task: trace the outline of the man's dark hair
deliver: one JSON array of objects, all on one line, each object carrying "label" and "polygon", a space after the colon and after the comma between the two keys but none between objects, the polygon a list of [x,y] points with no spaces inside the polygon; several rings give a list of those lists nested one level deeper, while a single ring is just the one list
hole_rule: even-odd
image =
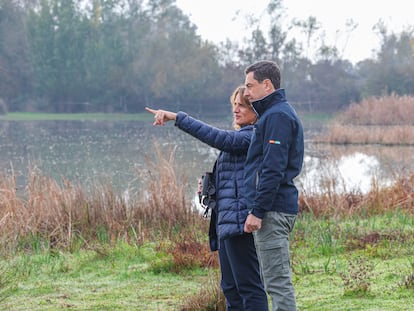
[{"label": "man's dark hair", "polygon": [[270,79],[275,89],[279,89],[281,85],[281,76],[279,67],[274,61],[262,60],[264,61],[259,61],[247,67],[245,71],[246,76],[249,72],[254,72],[253,78],[259,82],[264,81],[266,79]]}]

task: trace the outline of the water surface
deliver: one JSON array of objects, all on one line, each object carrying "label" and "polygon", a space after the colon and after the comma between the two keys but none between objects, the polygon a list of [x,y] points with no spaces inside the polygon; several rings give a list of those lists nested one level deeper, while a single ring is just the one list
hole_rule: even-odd
[{"label": "water surface", "polygon": [[[154,150],[156,145],[166,155],[174,150],[177,170],[185,176],[190,189],[195,189],[198,177],[205,171],[211,169],[218,152],[181,131],[171,123],[163,127],[153,127],[151,122],[130,121],[1,121],[0,132],[0,167],[3,173],[8,174],[13,170],[20,188],[26,185],[29,168],[37,167],[46,175],[59,180],[63,177],[87,187],[99,183],[111,183],[116,190],[123,191],[134,185],[140,185],[140,173],[149,168],[148,161],[154,161]],[[414,169],[414,147],[388,147],[373,145],[344,146],[320,145],[312,143],[310,139],[315,132],[315,127],[307,128],[305,123],[307,139],[303,172],[297,181],[299,187],[308,191],[324,191],[322,179],[333,178],[338,180],[338,189],[368,191],[374,177],[382,184],[390,184],[397,174],[403,174]],[[220,128],[223,124],[216,123]]]}]

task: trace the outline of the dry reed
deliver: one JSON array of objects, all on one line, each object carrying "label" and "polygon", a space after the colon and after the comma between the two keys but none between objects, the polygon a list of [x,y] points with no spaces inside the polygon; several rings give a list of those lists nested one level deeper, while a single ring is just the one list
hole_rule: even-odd
[{"label": "dry reed", "polygon": [[153,225],[160,224],[160,229],[191,226],[194,224],[194,211],[189,206],[186,201],[185,195],[186,179],[184,174],[177,176],[177,171],[174,165],[175,159],[175,149],[168,150],[167,157],[162,153],[166,151],[158,147],[154,143],[154,149],[156,153],[156,161],[148,160],[148,166],[145,178],[146,186],[146,190],[144,194],[147,203],[142,210],[143,212],[142,219],[151,221]]},{"label": "dry reed", "polygon": [[368,193],[364,194],[358,191],[342,192],[338,192],[334,186],[334,181],[327,183],[323,192],[309,192],[303,191],[300,195],[299,199],[300,213],[311,213],[316,217],[331,217],[336,218],[353,215],[364,215],[368,216],[372,215],[379,214],[398,209],[412,215],[414,212],[414,172],[408,175],[400,177],[391,186],[383,187],[379,186],[377,180],[373,179],[371,189]]},{"label": "dry reed", "polygon": [[[119,240],[140,244],[149,241],[169,240],[171,243],[166,250],[173,255],[175,266],[184,268],[188,266],[217,266],[217,258],[212,255],[207,246],[208,221],[195,212],[185,194],[185,176],[177,174],[174,164],[174,150],[169,150],[165,155],[159,148],[155,147],[156,158],[148,160],[147,170],[140,175],[144,186],[141,192],[131,190],[129,198],[116,193],[110,184],[98,185],[91,191],[87,193],[80,186],[63,179],[59,182],[43,175],[36,167],[29,171],[28,183],[22,196],[17,193],[16,179],[14,175],[0,175],[0,249],[3,255],[12,254],[18,250],[33,249],[33,240],[45,248],[55,248],[72,251],[76,247],[92,247],[98,243],[115,243]],[[299,201],[301,213],[311,212],[316,216],[338,217],[355,214],[370,215],[400,209],[412,214],[414,210],[414,173],[405,173],[405,177],[399,177],[391,186],[381,187],[373,178],[371,191],[365,194],[355,191],[340,192],[338,182],[327,175],[322,186],[323,192],[302,189]]]},{"label": "dry reed", "polygon": [[120,239],[137,243],[142,243],[149,240],[170,238],[189,228],[196,228],[207,233],[207,224],[197,211],[193,210],[185,195],[185,175],[177,176],[174,166],[174,151],[170,149],[166,156],[156,147],[156,156],[154,160],[148,160],[148,169],[140,174],[145,188],[141,192],[130,189],[135,194],[128,197],[117,194],[111,184],[97,185],[88,193],[80,186],[63,179],[59,182],[42,174],[36,167],[30,169],[28,181],[23,194],[17,194],[16,177],[12,174],[8,176],[0,175],[0,249],[4,253],[12,253],[19,249],[31,248],[34,240],[41,242],[42,247],[69,250],[80,243],[85,247],[92,247],[96,241],[113,243]]},{"label": "dry reed", "polygon": [[398,96],[394,94],[380,98],[372,97],[368,98],[359,103],[352,103],[347,110],[339,114],[331,123],[328,127],[326,132],[316,139],[316,141],[340,144],[366,144],[371,143],[389,145],[410,145],[414,144],[414,97],[406,96]]}]

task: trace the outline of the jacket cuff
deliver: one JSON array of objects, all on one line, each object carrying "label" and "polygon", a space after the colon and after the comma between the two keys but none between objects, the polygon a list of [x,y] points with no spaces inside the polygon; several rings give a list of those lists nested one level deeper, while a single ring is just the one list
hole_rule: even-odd
[{"label": "jacket cuff", "polygon": [[181,123],[184,118],[188,116],[185,112],[179,111],[178,111],[176,115],[175,126],[179,126],[180,122]]},{"label": "jacket cuff", "polygon": [[252,214],[258,218],[263,219],[265,214],[265,212],[266,211],[260,210],[256,208],[257,209],[254,209],[248,212],[250,213],[248,214]]}]

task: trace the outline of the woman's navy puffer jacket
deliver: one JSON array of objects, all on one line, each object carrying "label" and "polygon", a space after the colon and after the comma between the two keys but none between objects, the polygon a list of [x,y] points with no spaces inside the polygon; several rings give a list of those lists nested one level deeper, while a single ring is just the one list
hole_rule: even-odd
[{"label": "woman's navy puffer jacket", "polygon": [[218,213],[217,224],[217,235],[220,240],[244,233],[244,223],[248,213],[245,200],[243,196],[244,190],[244,165],[254,126],[250,125],[243,127],[239,130],[221,130],[189,116],[183,112],[178,112],[175,125],[182,130],[203,142],[221,151],[217,159],[215,174],[216,198],[216,212]]}]

